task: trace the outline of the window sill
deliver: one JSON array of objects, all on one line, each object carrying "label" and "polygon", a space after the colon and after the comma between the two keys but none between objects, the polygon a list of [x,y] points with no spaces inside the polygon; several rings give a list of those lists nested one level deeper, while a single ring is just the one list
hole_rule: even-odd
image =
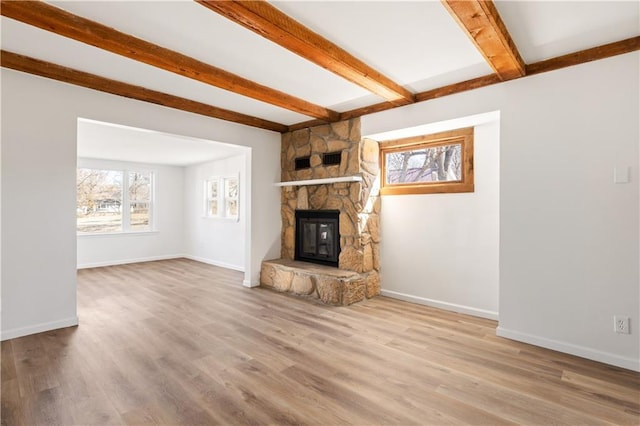
[{"label": "window sill", "polygon": [[77,237],[87,237],[91,238],[100,237],[121,237],[144,236],[151,236],[159,234],[159,231],[155,230],[149,231],[139,231],[119,232],[97,233],[77,233]]},{"label": "window sill", "polygon": [[206,220],[220,221],[225,222],[239,222],[239,217],[233,218],[223,217],[203,216],[202,218]]}]

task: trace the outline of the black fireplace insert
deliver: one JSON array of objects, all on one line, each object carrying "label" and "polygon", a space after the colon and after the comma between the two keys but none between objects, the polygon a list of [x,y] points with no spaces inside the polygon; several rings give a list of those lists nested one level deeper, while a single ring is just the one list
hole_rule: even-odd
[{"label": "black fireplace insert", "polygon": [[340,252],[339,235],[339,210],[296,210],[295,215],[296,219],[295,260],[305,261],[310,262],[338,267],[338,257]]}]

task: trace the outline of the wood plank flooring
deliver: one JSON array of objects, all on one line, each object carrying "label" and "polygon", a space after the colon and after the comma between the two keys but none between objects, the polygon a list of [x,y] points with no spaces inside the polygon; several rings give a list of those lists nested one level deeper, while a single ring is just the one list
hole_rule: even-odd
[{"label": "wood plank flooring", "polygon": [[242,274],[188,260],[175,260],[81,270],[78,274],[79,326],[2,342],[1,391],[1,425],[288,424],[340,425],[411,424],[434,425],[459,424],[485,425],[518,424],[545,425],[640,424],[640,374],[496,337],[495,322],[380,297],[347,307],[333,307],[263,289],[249,289],[241,287]]}]

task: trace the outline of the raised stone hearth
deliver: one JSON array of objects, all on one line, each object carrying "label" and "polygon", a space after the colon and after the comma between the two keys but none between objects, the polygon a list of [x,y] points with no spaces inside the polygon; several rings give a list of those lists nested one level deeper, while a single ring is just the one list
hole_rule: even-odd
[{"label": "raised stone hearth", "polygon": [[[379,173],[378,142],[361,138],[359,118],[345,121],[313,127],[283,134],[281,150],[282,182],[357,176],[361,181],[355,181],[283,186],[281,192],[282,239],[281,259],[263,262],[261,274],[261,285],[281,291],[317,297],[325,303],[346,305],[380,294],[379,263],[379,221],[380,207],[379,190],[376,179]],[[295,210],[339,210],[340,253],[337,268],[298,262],[294,262],[295,244]],[[340,159],[338,164],[324,164],[325,155]],[[296,160],[307,160],[307,167],[296,169]]]},{"label": "raised stone hearth", "polygon": [[377,273],[372,272],[364,274],[322,265],[283,259],[263,262],[261,272],[261,284],[266,287],[285,292],[289,292],[297,295],[314,297],[325,303],[335,305],[349,305],[379,294],[379,281]]}]

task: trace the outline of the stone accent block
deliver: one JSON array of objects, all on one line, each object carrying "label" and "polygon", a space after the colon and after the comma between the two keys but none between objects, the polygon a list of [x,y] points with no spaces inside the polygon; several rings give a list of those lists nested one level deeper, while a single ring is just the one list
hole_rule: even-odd
[{"label": "stone accent block", "polygon": [[296,273],[293,277],[291,288],[292,293],[299,295],[307,295],[311,294],[314,290],[313,276],[304,275]]},{"label": "stone accent block", "polygon": [[339,280],[335,278],[331,277],[323,276],[315,276],[316,284],[316,288],[319,299],[323,302],[327,304],[338,305],[341,303],[341,284]]},{"label": "stone accent block", "polygon": [[349,281],[345,282],[342,289],[342,305],[349,305],[364,300],[365,296],[365,279],[359,277],[359,278]]},{"label": "stone accent block", "polygon": [[364,272],[368,272],[372,270],[373,270],[373,257],[372,248],[371,244],[367,244],[363,246],[363,262],[362,271]]},{"label": "stone accent block", "polygon": [[290,290],[294,275],[293,271],[280,269],[281,268],[275,268],[275,273],[272,278],[273,288],[280,291],[288,291]]},{"label": "stone accent block", "polygon": [[297,202],[297,209],[300,209],[305,210],[309,208],[308,193],[307,188],[303,186],[299,189],[298,193]]},{"label": "stone accent block", "polygon": [[379,295],[381,290],[380,285],[380,277],[377,271],[373,271],[368,274],[366,280],[366,297],[369,298]]},{"label": "stone accent block", "polygon": [[349,126],[350,122],[348,121],[342,121],[338,122],[335,122],[331,124],[331,128],[332,132],[336,134],[339,138],[344,139],[349,139]]},{"label": "stone accent block", "polygon": [[275,274],[275,266],[271,264],[267,263],[263,263],[261,269],[260,280],[260,284],[263,286],[272,288],[274,286],[273,282],[273,278]]},{"label": "stone accent block", "polygon": [[339,256],[339,265],[344,269],[353,271],[358,272],[362,272],[363,262],[363,252],[351,246],[346,246],[341,252]]},{"label": "stone accent block", "polygon": [[377,164],[379,160],[379,147],[377,142],[373,140],[369,139],[364,139],[362,142],[362,160],[365,162]]}]

